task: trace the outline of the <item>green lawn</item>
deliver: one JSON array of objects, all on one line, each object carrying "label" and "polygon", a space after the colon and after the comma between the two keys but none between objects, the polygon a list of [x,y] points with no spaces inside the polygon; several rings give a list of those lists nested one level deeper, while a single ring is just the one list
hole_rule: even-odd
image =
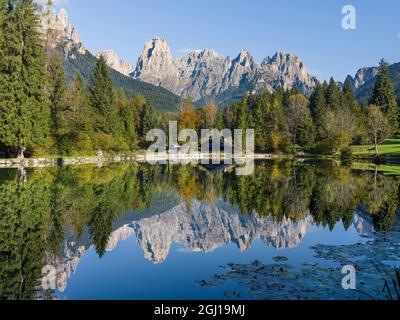
[{"label": "green lawn", "polygon": [[[380,145],[378,149],[379,149],[379,155],[388,156],[399,156],[400,158],[400,139],[387,139],[384,144]],[[366,146],[354,146],[352,147],[354,156],[375,156],[375,147],[372,145],[368,145]]]},{"label": "green lawn", "polygon": [[352,165],[352,169],[366,171],[377,171],[382,174],[386,175],[395,176],[400,176],[400,167],[399,165],[391,164],[383,164],[379,165],[371,163],[365,162],[352,162],[351,167]]}]

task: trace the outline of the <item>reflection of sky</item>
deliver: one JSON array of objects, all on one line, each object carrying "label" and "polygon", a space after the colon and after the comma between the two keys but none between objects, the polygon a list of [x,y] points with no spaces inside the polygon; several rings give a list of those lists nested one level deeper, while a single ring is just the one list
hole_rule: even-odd
[{"label": "reflection of sky", "polygon": [[[260,240],[255,241],[250,249],[241,253],[235,244],[224,245],[211,253],[192,252],[177,243],[173,245],[166,261],[161,264],[154,264],[143,258],[143,252],[134,234],[127,240],[119,242],[117,246],[112,252],[108,252],[102,259],[98,258],[96,251],[92,249],[85,253],[80,262],[76,274],[69,278],[65,292],[58,295],[62,299],[220,299],[225,291],[241,291],[234,282],[228,282],[215,288],[205,288],[198,285],[195,281],[209,278],[223,270],[219,267],[231,262],[236,263],[249,263],[256,260],[266,263],[274,263],[273,258],[277,256],[285,256],[289,258],[288,263],[298,267],[303,262],[311,262],[316,260],[310,247],[316,244],[339,245],[351,244],[362,241],[353,226],[345,231],[342,223],[338,223],[332,232],[327,228],[312,226],[299,245],[295,248],[278,250],[266,245]],[[245,292],[241,297],[246,298]]]}]

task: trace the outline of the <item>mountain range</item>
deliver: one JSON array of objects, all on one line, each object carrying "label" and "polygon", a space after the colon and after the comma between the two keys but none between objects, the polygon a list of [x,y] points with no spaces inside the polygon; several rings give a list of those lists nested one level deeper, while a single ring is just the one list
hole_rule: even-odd
[{"label": "mountain range", "polygon": [[[79,37],[76,28],[69,23],[67,12],[62,8],[58,14],[54,14],[50,17],[44,14],[46,10],[42,8],[41,23],[44,32],[49,28],[59,31],[58,48],[63,53],[67,81],[74,79],[79,71],[87,82],[92,70],[100,55],[104,57],[110,69],[110,73],[116,87],[123,89],[129,97],[141,94],[151,101],[155,108],[164,111],[174,111],[178,110],[182,98],[190,97],[199,105],[209,98],[213,99],[221,106],[226,106],[235,101],[239,100],[248,92],[254,93],[264,89],[272,91],[278,87],[282,87],[286,89],[295,88],[309,97],[319,80],[310,74],[301,59],[293,54],[278,51],[271,57],[266,57],[259,65],[249,52],[244,49],[234,58],[223,56],[211,49],[194,50],[179,58],[173,58],[169,45],[165,39],[158,37],[147,42],[134,67],[127,62],[120,59],[114,50],[106,50],[94,53],[86,49]],[[378,70],[376,67],[360,68],[355,76],[348,75],[347,79],[351,83],[359,100],[369,100],[375,83]],[[396,93],[400,98],[400,64],[392,64],[389,69],[395,84]]]}]

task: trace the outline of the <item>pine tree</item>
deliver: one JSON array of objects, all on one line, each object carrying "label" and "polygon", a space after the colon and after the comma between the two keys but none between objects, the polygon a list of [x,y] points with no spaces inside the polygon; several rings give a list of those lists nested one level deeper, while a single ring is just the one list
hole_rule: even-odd
[{"label": "pine tree", "polygon": [[22,0],[16,4],[16,17],[22,43],[22,59],[23,63],[22,76],[22,80],[24,91],[24,98],[21,104],[21,112],[22,116],[28,118],[29,125],[28,128],[30,132],[24,137],[27,145],[35,152],[45,152],[49,146],[50,142],[50,108],[48,100],[46,97],[45,87],[46,83],[46,62],[43,39],[38,31],[39,27],[39,21],[36,4],[31,0]]},{"label": "pine tree", "polygon": [[124,137],[128,146],[130,150],[134,150],[137,145],[138,139],[136,131],[136,126],[138,115],[138,106],[135,99],[127,100],[124,98],[119,101],[120,115],[123,125]]},{"label": "pine tree", "polygon": [[[20,110],[23,99],[23,91],[21,75],[22,65],[22,43],[19,36],[20,32],[17,23],[13,1],[7,1],[7,7],[3,21],[2,30],[4,31],[2,35],[3,37],[1,49],[0,70],[0,145],[3,151],[10,155],[16,154],[20,144],[25,143],[24,138],[28,136],[29,123],[27,117],[22,117]],[[4,6],[2,10],[2,16],[4,16]]]},{"label": "pine tree", "polygon": [[325,85],[323,85],[317,84],[317,85],[311,97],[311,101],[310,108],[312,117],[314,122],[317,129],[317,133],[318,137],[321,137],[322,133],[323,122],[327,111],[326,90],[327,85],[325,82]]},{"label": "pine tree", "polygon": [[[3,49],[4,43],[4,25],[6,18],[6,10],[7,12],[6,0],[0,0],[0,50],[4,50]],[[4,52],[0,51],[2,53]]]},{"label": "pine tree", "polygon": [[97,117],[96,130],[108,134],[115,134],[119,132],[120,123],[119,125],[116,103],[116,98],[111,77],[110,77],[107,64],[103,56],[101,56],[96,65],[89,83],[89,97],[92,108],[96,111]]},{"label": "pine tree", "polygon": [[331,78],[328,87],[327,86],[326,99],[327,107],[331,110],[336,110],[341,108],[343,102],[342,99],[342,95],[340,89],[336,83],[333,78]]},{"label": "pine tree", "polygon": [[56,50],[52,50],[48,52],[47,72],[48,76],[48,94],[50,102],[51,116],[51,124],[52,134],[56,135],[57,130],[60,126],[60,120],[58,116],[60,112],[63,108],[63,101],[65,90],[65,79],[64,70],[62,64],[62,58]]},{"label": "pine tree", "polygon": [[399,129],[399,108],[397,104],[396,97],[394,90],[393,84],[390,76],[388,68],[388,64],[382,59],[380,63],[378,76],[377,81],[375,85],[372,99],[372,103],[381,107],[381,109],[387,116],[391,125],[395,132]]},{"label": "pine tree", "polygon": [[1,145],[10,153],[14,153],[19,149],[19,155],[23,157],[26,147],[31,152],[44,152],[49,145],[49,137],[50,111],[45,92],[46,73],[45,66],[45,58],[42,40],[37,30],[39,25],[36,6],[32,0],[22,0],[18,1],[8,1],[5,23],[3,24],[4,36],[2,51],[3,55],[1,60],[0,103],[1,122],[0,137]]},{"label": "pine tree", "polygon": [[343,89],[343,102],[346,107],[354,108],[355,104],[357,104],[353,88],[349,80],[347,79],[346,78]]}]

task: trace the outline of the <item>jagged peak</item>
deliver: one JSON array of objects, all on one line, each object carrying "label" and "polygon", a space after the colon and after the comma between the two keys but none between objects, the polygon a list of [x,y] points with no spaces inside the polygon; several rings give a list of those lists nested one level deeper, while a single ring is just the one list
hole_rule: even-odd
[{"label": "jagged peak", "polygon": [[127,62],[123,60],[119,59],[118,55],[114,50],[108,49],[107,50],[103,50],[96,53],[95,56],[99,59],[101,55],[106,61],[107,65],[119,72],[125,75],[128,75],[133,72],[135,68],[132,66]]},{"label": "jagged peak", "polygon": [[117,53],[114,50],[110,49],[107,49],[99,51],[95,54],[96,57],[105,56],[113,56],[118,57]]},{"label": "jagged peak", "polygon": [[242,49],[239,54],[233,61],[235,63],[247,63],[247,62],[251,64],[255,64],[252,56],[248,51],[247,49]]},{"label": "jagged peak", "polygon": [[287,62],[292,61],[300,63],[302,66],[300,67],[303,67],[303,65],[301,61],[298,57],[297,55],[283,51],[278,51],[271,57],[267,57],[263,60],[262,65],[279,64],[281,64]]},{"label": "jagged peak", "polygon": [[146,42],[145,45],[141,58],[150,59],[151,59],[154,54],[159,55],[165,55],[169,58],[172,59],[171,50],[167,42],[164,38],[160,37],[156,37]]},{"label": "jagged peak", "polygon": [[154,47],[152,48],[161,47],[167,47],[169,50],[169,45],[167,41],[164,38],[160,37],[156,37],[146,42],[145,47]]},{"label": "jagged peak", "polygon": [[224,57],[216,51],[212,49],[210,49],[206,48],[208,49],[197,50],[193,50],[189,52],[180,59],[182,59],[193,58],[191,57],[200,58],[221,59],[225,59],[225,57]]}]

